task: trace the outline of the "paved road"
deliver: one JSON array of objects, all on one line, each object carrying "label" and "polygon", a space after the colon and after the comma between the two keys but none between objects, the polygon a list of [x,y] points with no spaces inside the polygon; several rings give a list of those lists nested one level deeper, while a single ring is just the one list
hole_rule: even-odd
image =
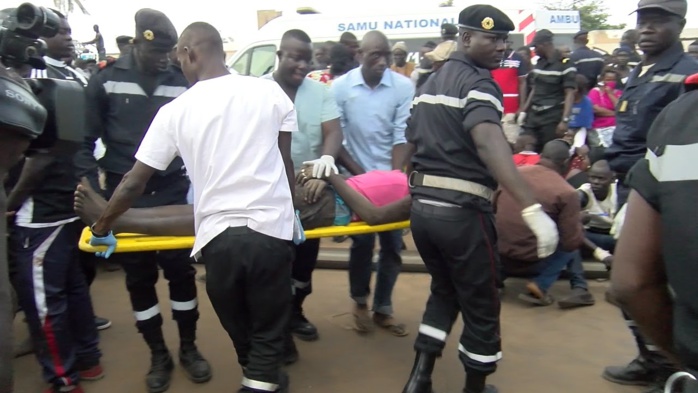
[{"label": "paved road", "polygon": [[[598,376],[605,365],[627,362],[634,354],[632,341],[618,310],[603,301],[603,293],[607,283],[591,282],[592,290],[599,302],[594,307],[563,312],[555,307],[536,309],[520,304],[515,298],[523,283],[515,281],[508,284],[503,306],[502,332],[504,341],[504,357],[497,372],[491,379],[503,393],[633,393],[641,389],[612,385]],[[289,368],[293,393],[327,392],[332,393],[400,393],[411,367],[413,358],[412,345],[428,292],[429,278],[427,274],[403,274],[399,279],[394,296],[397,317],[409,326],[412,333],[407,338],[395,338],[382,331],[362,337],[347,328],[349,320],[345,313],[350,306],[346,273],[341,271],[318,271],[315,275],[315,294],[308,299],[306,314],[320,329],[321,339],[314,343],[298,342],[302,360]],[[87,393],[145,393],[143,377],[147,370],[149,358],[146,346],[136,332],[124,285],[122,272],[100,273],[92,290],[98,314],[112,319],[114,326],[101,334],[104,366],[108,376],[101,381],[84,384]],[[206,385],[195,385],[188,381],[180,369],[176,369],[170,393],[199,392],[236,392],[240,382],[240,372],[231,343],[218,321],[205,294],[203,285],[199,282],[201,318],[198,331],[200,347],[214,367],[214,379]],[[463,369],[457,358],[458,336],[462,327],[460,323],[455,326],[443,358],[438,362],[434,377],[436,393],[460,393],[464,382]],[[16,393],[40,393],[44,387],[35,358],[29,356],[16,360]],[[177,326],[166,314],[166,339],[174,352],[177,348]],[[167,299],[167,286],[162,279],[158,288],[161,299]],[[564,282],[558,282],[553,294],[564,294],[568,288]],[[14,326],[21,339],[26,334],[19,317]]]}]

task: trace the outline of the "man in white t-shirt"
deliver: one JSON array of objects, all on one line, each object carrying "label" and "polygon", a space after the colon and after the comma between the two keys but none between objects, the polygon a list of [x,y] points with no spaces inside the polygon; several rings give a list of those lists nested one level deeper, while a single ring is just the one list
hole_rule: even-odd
[{"label": "man in white t-shirt", "polygon": [[183,159],[194,189],[195,242],[192,254],[202,256],[207,268],[207,292],[218,317],[234,343],[244,375],[240,392],[287,392],[288,378],[280,370],[285,330],[290,312],[291,294],[290,290],[292,253],[289,241],[293,239],[294,217],[292,193],[294,180],[291,153],[291,133],[298,130],[294,105],[276,82],[230,74],[225,66],[222,40],[217,30],[209,24],[198,22],[189,26],[182,34],[177,46],[177,55],[185,75],[193,86],[178,98],[160,109],[136,154],[137,162],[118,187],[103,214],[92,226],[92,244],[108,246],[107,254],[113,251],[116,241],[110,230],[115,219],[129,208],[152,174],[167,167],[177,155]]}]

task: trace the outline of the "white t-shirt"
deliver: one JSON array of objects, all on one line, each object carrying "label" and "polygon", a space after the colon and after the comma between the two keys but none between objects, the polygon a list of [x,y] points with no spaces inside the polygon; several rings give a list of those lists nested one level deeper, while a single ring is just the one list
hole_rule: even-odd
[{"label": "white t-shirt", "polygon": [[608,194],[605,200],[599,201],[594,194],[590,183],[584,184],[578,189],[586,194],[588,201],[585,207],[583,206],[582,210],[590,215],[591,220],[588,225],[585,226],[588,228],[594,228],[602,230],[610,230],[613,224],[617,211],[617,185],[615,182],[610,185]]},{"label": "white t-shirt", "polygon": [[276,82],[232,74],[199,82],[176,99],[160,109],[145,136],[136,155],[137,160],[158,170],[164,170],[176,156],[181,156],[193,185],[196,238],[192,255],[196,255],[209,242],[229,227],[244,226],[266,235],[285,240],[292,240],[294,221],[293,203],[284,164],[278,145],[279,132],[294,132],[298,130],[294,105]]}]

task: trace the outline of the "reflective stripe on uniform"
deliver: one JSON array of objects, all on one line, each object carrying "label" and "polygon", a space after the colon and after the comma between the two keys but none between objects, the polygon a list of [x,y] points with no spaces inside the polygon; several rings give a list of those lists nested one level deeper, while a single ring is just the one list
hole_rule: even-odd
[{"label": "reflective stripe on uniform", "polygon": [[274,392],[278,389],[279,385],[271,383],[253,380],[244,377],[242,380],[242,385],[249,388],[263,391]]},{"label": "reflective stripe on uniform", "polygon": [[664,75],[654,75],[651,80],[650,82],[653,83],[683,83],[686,78],[686,75],[668,73]]},{"label": "reflective stripe on uniform", "polygon": [[164,97],[177,98],[188,89],[186,87],[178,86],[168,86],[162,85],[158,86],[153,94],[155,96],[160,96]]},{"label": "reflective stripe on uniform", "polygon": [[604,62],[604,59],[602,58],[584,58],[586,59],[581,59],[576,61],[575,64],[585,63],[594,62]]},{"label": "reflective stripe on uniform", "polygon": [[304,282],[293,279],[293,284],[294,288],[303,289],[307,288],[312,284],[309,282]]},{"label": "reflective stripe on uniform", "polygon": [[189,301],[182,302],[171,300],[171,302],[172,310],[177,311],[187,311],[192,310],[196,308],[198,304],[198,302],[196,298],[193,299]]},{"label": "reflective stripe on uniform", "polygon": [[157,304],[152,307],[146,310],[142,311],[134,311],[134,315],[137,321],[145,321],[150,319],[160,314],[160,310],[159,305],[158,306]]},{"label": "reflective stripe on uniform", "polygon": [[137,83],[131,82],[126,82],[108,81],[103,84],[105,90],[107,94],[123,94],[138,95],[147,96],[144,90]]},{"label": "reflective stripe on uniform", "polygon": [[698,155],[698,143],[684,145],[666,145],[664,152],[661,156],[657,156],[654,152],[648,149],[647,153],[645,157],[648,161],[650,171],[658,182],[689,181],[693,181],[698,180],[698,166],[692,165],[687,165],[687,163],[693,162]]},{"label": "reflective stripe on uniform", "polygon": [[493,363],[497,361],[502,359],[502,352],[500,351],[494,355],[483,355],[477,354],[467,351],[463,345],[459,343],[459,351],[471,359],[483,363]]},{"label": "reflective stripe on uniform", "polygon": [[537,74],[549,76],[561,76],[567,74],[571,72],[577,72],[577,70],[575,67],[571,67],[563,71],[554,71],[535,69],[532,72],[535,74]]},{"label": "reflective stripe on uniform", "polygon": [[419,333],[443,342],[447,340],[448,333],[444,331],[425,324],[421,324],[419,328]]},{"label": "reflective stripe on uniform", "polygon": [[492,103],[501,113],[504,109],[500,100],[490,94],[480,92],[476,90],[471,90],[465,98],[460,98],[443,95],[437,95],[423,94],[417,97],[413,101],[413,107],[420,103],[424,103],[436,105],[438,104],[461,109],[465,107],[470,100],[484,101]]}]

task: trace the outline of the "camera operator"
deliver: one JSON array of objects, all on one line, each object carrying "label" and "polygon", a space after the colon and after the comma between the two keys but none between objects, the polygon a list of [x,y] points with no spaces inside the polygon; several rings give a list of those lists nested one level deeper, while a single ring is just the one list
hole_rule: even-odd
[{"label": "camera operator", "polygon": [[[4,179],[10,170],[20,159],[23,153],[29,147],[31,140],[41,135],[47,115],[46,110],[41,106],[27,84],[21,79],[17,73],[7,69],[3,65],[0,69],[0,90],[6,93],[0,95],[0,179]],[[8,271],[6,239],[6,220],[2,219],[0,223],[0,393],[12,393],[12,363],[13,349],[12,326],[13,318]],[[4,188],[0,188],[0,210],[4,215],[6,211],[6,197]]]},{"label": "camera operator", "polygon": [[[48,165],[55,165],[54,161],[50,159],[37,160],[34,165],[24,171],[22,179],[24,183],[18,184],[24,188],[16,188],[18,195],[11,195],[9,208],[16,207],[21,203],[25,202],[33,191],[42,193],[50,201],[65,201],[67,194],[71,196],[75,188],[75,179],[69,178],[63,179],[54,172],[58,171],[69,171],[71,178],[74,172],[72,160],[65,159],[63,164],[71,168],[49,168]],[[63,59],[72,58],[75,48],[71,35],[72,29],[66,17],[58,11],[53,11],[61,19],[57,34],[52,37],[41,37],[46,43],[46,54],[43,58],[46,63],[46,69],[33,69],[30,74],[31,78],[46,78],[77,81],[83,88],[87,86],[88,81],[82,73],[68,65]],[[94,254],[78,251],[80,264],[88,286],[90,287],[96,275],[96,258]],[[51,203],[45,208],[34,206],[34,210],[37,214],[41,214],[48,210],[58,209],[71,216],[75,216],[71,205],[60,205]],[[95,323],[99,331],[111,327],[111,320],[95,316]],[[43,183],[44,179],[54,183],[53,187],[48,187],[44,183],[40,190],[35,190],[38,185]],[[84,111],[75,113],[80,116],[85,116]],[[22,200],[13,200],[14,197]]]}]

